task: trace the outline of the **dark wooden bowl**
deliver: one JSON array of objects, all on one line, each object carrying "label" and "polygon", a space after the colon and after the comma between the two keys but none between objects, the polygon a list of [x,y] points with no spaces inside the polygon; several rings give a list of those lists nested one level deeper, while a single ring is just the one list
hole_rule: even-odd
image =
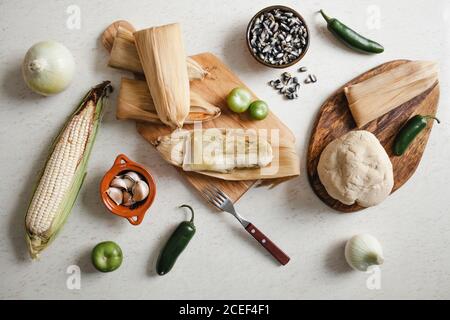
[{"label": "dark wooden bowl", "polygon": [[[300,61],[304,57],[308,50],[310,42],[310,36],[309,29],[304,18],[295,10],[291,8],[281,5],[270,6],[265,8],[261,10],[256,14],[253,17],[250,21],[247,27],[246,37],[247,47],[253,57],[260,63],[268,67],[280,69],[286,68],[294,65]],[[256,19],[262,14],[271,11],[276,10],[274,9],[279,9],[291,12],[297,17],[301,20],[306,29],[308,35],[306,44],[302,52],[299,57],[289,63],[281,65],[275,65],[268,63],[264,61],[252,51],[251,39],[251,35],[250,35],[252,27]]]}]

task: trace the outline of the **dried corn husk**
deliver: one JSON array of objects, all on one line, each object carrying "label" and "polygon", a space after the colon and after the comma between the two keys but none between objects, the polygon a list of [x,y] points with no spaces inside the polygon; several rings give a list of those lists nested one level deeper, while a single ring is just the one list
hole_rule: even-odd
[{"label": "dried corn husk", "polygon": [[136,46],[150,92],[154,102],[156,111],[159,117],[164,124],[174,128],[181,128],[190,111],[190,92],[185,50],[182,38],[181,29],[179,24],[171,24],[163,26],[146,29],[134,33]]},{"label": "dried corn husk", "polygon": [[114,22],[110,25],[105,30],[102,35],[101,39],[103,46],[108,50],[106,51],[111,52],[113,44],[117,34],[119,27],[127,31],[131,34],[136,31],[132,25],[128,22],[124,20],[119,20]]},{"label": "dried corn husk", "polygon": [[208,73],[200,64],[190,57],[187,57],[186,59],[188,70],[188,74],[190,81],[195,80],[203,80],[208,74]]},{"label": "dried corn husk", "polygon": [[[135,120],[148,122],[162,124],[156,112],[155,106],[147,85],[145,81],[136,80],[123,78],[121,84],[116,112],[117,119],[122,120]],[[221,110],[207,101],[196,91],[195,87],[190,87],[190,112],[185,122],[187,124],[191,124],[195,121],[207,121],[215,119],[221,114]]]},{"label": "dried corn husk", "polygon": [[354,85],[344,88],[351,112],[356,123],[359,128],[398,107],[422,93],[434,85],[438,79],[438,66],[435,62],[421,61],[413,61],[402,64],[395,68]]},{"label": "dried corn husk", "polygon": [[116,34],[112,47],[110,54],[110,58],[108,64],[109,66],[130,71],[137,73],[143,73],[142,65],[141,65],[134,41],[134,37],[131,32],[121,27],[119,27]]},{"label": "dried corn husk", "polygon": [[[296,176],[300,174],[300,167],[299,158],[296,153],[294,141],[282,139],[278,139],[262,132],[258,132],[250,130],[245,131],[242,129],[215,129],[195,130],[179,130],[175,131],[170,135],[160,137],[153,143],[166,161],[176,166],[205,175],[229,181],[236,181],[266,179],[284,178]],[[204,156],[198,154],[199,147],[192,147],[188,152],[189,144],[206,141],[202,138],[198,139],[192,138],[197,135],[207,135],[212,130],[214,136],[218,134],[225,136],[229,139],[236,141],[245,140],[250,150],[246,151],[245,155],[239,154],[238,144],[236,143],[235,155],[224,155],[234,157],[235,163],[234,168],[229,166],[222,166],[222,163],[217,163],[211,162],[201,163],[195,162],[199,165],[186,165],[185,161],[187,157],[190,159],[204,159]],[[228,143],[224,143],[224,149],[228,152],[233,152],[233,146]],[[248,144],[247,141],[255,141],[255,138],[258,144]],[[210,151],[208,144],[203,147]],[[256,154],[256,160],[253,158]],[[242,160],[244,155],[246,159]],[[270,164],[268,162],[270,155]]]},{"label": "dried corn husk", "polygon": [[[116,33],[112,48],[108,65],[112,67],[129,71],[136,73],[143,73],[142,65],[139,58],[135,44],[133,34],[127,29],[119,26]],[[190,80],[201,80],[208,74],[206,70],[204,70],[202,66],[190,57],[188,57],[186,61],[187,62],[188,74]]]}]

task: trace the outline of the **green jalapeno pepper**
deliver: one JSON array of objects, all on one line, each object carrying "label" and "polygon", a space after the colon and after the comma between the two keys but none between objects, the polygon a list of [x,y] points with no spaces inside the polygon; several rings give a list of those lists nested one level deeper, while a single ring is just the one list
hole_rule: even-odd
[{"label": "green jalapeno pepper", "polygon": [[433,116],[428,116],[416,115],[406,122],[406,123],[400,130],[395,139],[393,147],[393,151],[395,155],[400,156],[404,154],[410,145],[421,131],[425,129],[430,119],[435,120],[440,123],[439,119],[438,119]]},{"label": "green jalapeno pepper", "polygon": [[167,274],[171,270],[179,256],[187,246],[190,241],[194,235],[196,230],[194,223],[194,210],[189,205],[183,205],[179,208],[184,207],[188,208],[191,212],[192,217],[190,221],[185,221],[181,223],[173,233],[162,250],[159,256],[157,263],[157,272],[160,276]]},{"label": "green jalapeno pepper", "polygon": [[364,37],[355,31],[348,27],[337,19],[329,17],[320,9],[320,12],[326,21],[328,30],[333,34],[340,40],[349,47],[356,50],[365,52],[370,53],[376,53],[376,54],[384,52],[384,47],[378,43]]}]

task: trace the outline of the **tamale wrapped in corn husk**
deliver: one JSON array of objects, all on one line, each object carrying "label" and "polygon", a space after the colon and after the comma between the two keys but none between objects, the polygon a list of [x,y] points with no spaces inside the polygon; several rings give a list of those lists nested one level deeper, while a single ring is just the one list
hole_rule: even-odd
[{"label": "tamale wrapped in corn husk", "polygon": [[357,84],[346,87],[344,89],[352,115],[356,123],[359,128],[389,112],[424,92],[435,84],[438,80],[438,66],[436,62],[422,61],[413,61],[402,64],[393,69],[373,77]]},{"label": "tamale wrapped in corn husk", "polygon": [[[157,115],[154,103],[146,82],[144,81],[122,78],[116,112],[117,119],[122,120],[135,120],[161,124],[162,122]],[[197,121],[208,121],[217,118],[221,113],[220,108],[213,105],[207,101],[196,91],[195,87],[190,87],[190,111],[185,121],[186,124],[191,124]]]},{"label": "tamale wrapped in corn husk", "polygon": [[182,38],[181,29],[179,24],[171,24],[163,26],[150,28],[135,32],[134,36],[137,50],[144,72],[149,89],[154,102],[156,111],[161,121],[165,124],[173,128],[181,128],[190,111],[190,92],[185,50]]},{"label": "tamale wrapped in corn husk", "polygon": [[[139,58],[135,44],[133,35],[129,30],[119,26],[117,30],[110,54],[108,65],[112,67],[129,71],[136,73],[143,74],[143,70],[141,62]],[[202,80],[208,73],[203,67],[190,57],[186,58],[189,80]]]},{"label": "tamale wrapped in corn husk", "polygon": [[118,32],[119,28],[128,31],[129,35],[136,31],[134,27],[128,21],[122,20],[117,20],[108,26],[103,33],[101,37],[101,40],[103,45],[108,52],[111,52],[113,44]]},{"label": "tamale wrapped in corn husk", "polygon": [[153,143],[166,161],[186,171],[193,171],[205,175],[225,180],[232,181],[285,178],[297,176],[300,174],[300,167],[299,158],[296,153],[294,142],[253,130],[233,129],[222,129],[212,128],[201,130],[176,130],[172,134],[160,137]]}]

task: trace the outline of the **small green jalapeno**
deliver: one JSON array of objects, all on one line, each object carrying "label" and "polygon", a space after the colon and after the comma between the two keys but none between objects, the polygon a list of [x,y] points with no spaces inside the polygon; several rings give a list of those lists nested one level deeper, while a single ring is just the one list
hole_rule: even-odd
[{"label": "small green jalapeno", "polygon": [[189,205],[183,205],[179,208],[184,207],[188,208],[191,212],[191,220],[182,222],[173,233],[162,250],[159,256],[157,263],[157,273],[162,276],[166,274],[171,270],[179,256],[187,246],[190,241],[195,234],[196,230],[194,223],[194,210]]},{"label": "small green jalapeno", "polygon": [[327,16],[321,9],[320,12],[321,14],[326,21],[328,30],[340,40],[349,47],[353,49],[358,51],[362,51],[368,53],[374,53],[376,54],[384,52],[384,47],[376,42],[366,38],[350,28],[338,20],[334,18]]},{"label": "small green jalapeno", "polygon": [[400,130],[395,139],[393,147],[393,151],[396,156],[400,156],[404,154],[410,145],[414,140],[420,132],[426,128],[429,120],[435,120],[440,123],[439,119],[433,116],[428,116],[416,115],[409,120],[408,120],[404,126]]}]

